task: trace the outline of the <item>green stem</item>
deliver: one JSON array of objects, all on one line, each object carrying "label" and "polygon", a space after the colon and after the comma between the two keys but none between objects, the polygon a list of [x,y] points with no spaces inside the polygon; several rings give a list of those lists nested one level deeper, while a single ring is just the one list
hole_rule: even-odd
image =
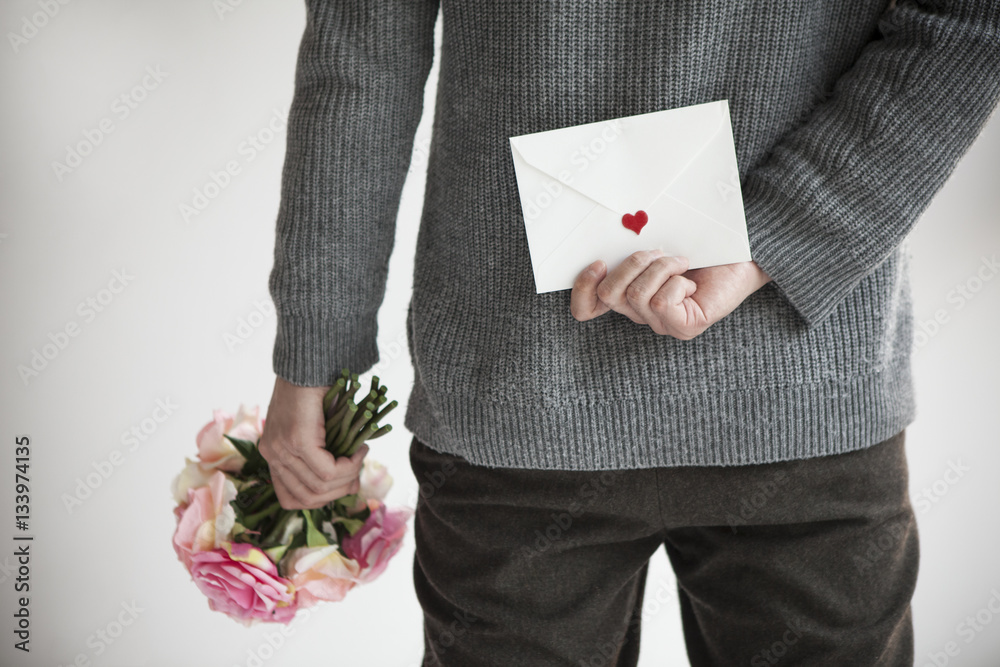
[{"label": "green stem", "polygon": [[369,422],[358,434],[351,443],[345,450],[345,455],[350,456],[354,454],[364,441],[371,437],[377,430],[377,424],[373,422]]},{"label": "green stem", "polygon": [[253,514],[244,517],[243,525],[249,529],[255,529],[258,523],[265,518],[271,515],[281,508],[279,501],[274,503],[265,509]]},{"label": "green stem", "polygon": [[261,542],[262,545],[277,540],[280,536],[288,522],[295,514],[295,512],[286,512],[267,535]]},{"label": "green stem", "polygon": [[339,378],[326,394],[323,401],[323,410],[325,415],[329,411],[331,406],[343,391],[345,387],[345,383],[343,378]]},{"label": "green stem", "polygon": [[[363,405],[359,405],[358,410],[351,425],[352,427],[356,425],[362,426],[370,420],[372,414],[374,414],[374,404],[370,401]],[[364,416],[368,413],[368,416]]]},{"label": "green stem", "polygon": [[349,400],[347,409],[347,413],[341,422],[339,431],[334,442],[335,445],[342,441],[350,427],[351,424],[358,411],[358,407],[354,402]]},{"label": "green stem", "polygon": [[345,437],[338,448],[338,453],[343,454],[347,451],[356,436],[364,424],[368,423],[372,416],[372,414],[369,410],[365,410],[361,415],[361,418],[355,420]]},{"label": "green stem", "polygon": [[328,421],[326,422],[328,431],[337,426],[347,413],[348,405],[348,400],[342,399],[340,403]]},{"label": "green stem", "polygon": [[244,514],[251,513],[256,510],[258,510],[263,505],[265,501],[275,496],[275,490],[273,484],[267,484],[265,488],[244,511]]},{"label": "green stem", "polygon": [[374,401],[378,395],[376,391],[371,391],[366,395],[355,401],[356,405],[362,406],[369,402]]},{"label": "green stem", "polygon": [[362,419],[364,412],[360,407],[358,413],[345,433],[337,439],[332,450],[335,456],[341,456],[353,437],[352,432],[356,433],[356,428],[361,428],[357,425],[358,421]]},{"label": "green stem", "polygon": [[344,396],[346,399],[353,400],[354,395],[360,388],[360,383],[356,381],[352,381],[349,389],[345,391]]},{"label": "green stem", "polygon": [[324,428],[327,433],[337,424],[337,420],[335,416],[331,416],[325,423]]},{"label": "green stem", "polygon": [[390,412],[399,404],[396,400],[392,400],[379,412],[373,417],[373,421],[379,422]]}]

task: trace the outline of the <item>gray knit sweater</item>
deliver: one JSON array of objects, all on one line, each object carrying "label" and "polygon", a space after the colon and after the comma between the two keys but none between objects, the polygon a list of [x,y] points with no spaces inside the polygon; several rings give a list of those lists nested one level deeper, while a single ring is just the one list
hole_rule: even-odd
[{"label": "gray knit sweater", "polygon": [[[750,464],[841,453],[872,445],[902,430],[916,418],[910,363],[913,335],[905,237],[989,118],[1000,96],[1000,2],[980,0],[817,2],[669,2],[650,0],[306,0],[307,20],[298,58],[269,287],[279,316],[272,363],[276,374],[299,386],[329,385],[344,365],[363,373],[377,363],[376,316],[383,297],[399,202],[434,51],[433,28],[440,4],[443,16],[440,76],[407,323],[415,379],[405,414],[405,427],[430,446],[486,466],[591,470],[683,465]],[[508,137],[711,101],[729,102],[752,257],[774,279],[726,317],[689,342],[661,335],[614,312],[581,324],[570,315],[569,289],[536,295]]]}]

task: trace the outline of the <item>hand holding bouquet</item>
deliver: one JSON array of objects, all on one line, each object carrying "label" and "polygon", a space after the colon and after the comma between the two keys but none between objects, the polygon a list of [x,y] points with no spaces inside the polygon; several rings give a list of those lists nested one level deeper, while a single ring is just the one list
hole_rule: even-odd
[{"label": "hand holding bouquet", "polygon": [[[315,509],[284,510],[277,500],[268,463],[257,449],[264,424],[257,408],[246,412],[241,405],[235,418],[219,410],[198,435],[198,461],[187,459],[185,469],[173,480],[177,525],[173,539],[174,550],[208,600],[210,607],[248,625],[263,621],[290,623],[296,611],[322,600],[339,601],[356,585],[376,579],[400,547],[412,508],[389,508],[382,502],[393,481],[382,465],[366,457],[361,471],[359,491]],[[392,429],[379,423],[398,403],[386,400],[386,388],[373,376],[369,392],[356,401],[361,382],[346,368],[323,400],[327,449],[335,456],[351,456],[365,441],[378,438]]]}]

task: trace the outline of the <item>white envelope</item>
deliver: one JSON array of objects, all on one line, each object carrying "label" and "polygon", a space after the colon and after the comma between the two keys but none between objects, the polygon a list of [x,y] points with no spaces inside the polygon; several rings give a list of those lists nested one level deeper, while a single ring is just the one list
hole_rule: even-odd
[{"label": "white envelope", "polygon": [[[634,251],[660,247],[669,255],[681,255],[690,259],[690,269],[751,260],[727,99],[513,137],[509,139],[537,293],[571,288],[577,275],[593,261],[602,258],[612,269]],[[623,226],[623,215],[645,211],[649,222],[637,233]]]}]

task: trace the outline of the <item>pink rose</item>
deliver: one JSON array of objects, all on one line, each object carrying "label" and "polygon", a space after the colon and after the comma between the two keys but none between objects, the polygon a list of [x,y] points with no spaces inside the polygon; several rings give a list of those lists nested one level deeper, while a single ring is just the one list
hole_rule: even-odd
[{"label": "pink rose", "polygon": [[171,486],[171,491],[177,504],[186,504],[188,501],[188,490],[194,488],[202,487],[207,485],[214,471],[213,469],[207,469],[198,462],[185,457],[185,467],[173,480]]},{"label": "pink rose", "polygon": [[219,469],[231,472],[238,472],[246,461],[235,447],[224,435],[256,443],[262,435],[264,421],[259,415],[259,406],[255,406],[250,410],[245,410],[241,403],[235,418],[224,411],[216,409],[213,413],[213,420],[205,425],[197,435],[198,457],[203,467]]},{"label": "pink rose", "polygon": [[209,607],[215,611],[220,611],[248,626],[260,621],[289,623],[299,607],[295,597],[295,588],[290,581],[279,576],[277,568],[264,551],[249,544],[224,542],[223,548],[193,553],[191,572],[196,585],[209,598]]},{"label": "pink rose", "polygon": [[371,500],[383,501],[393,484],[393,479],[385,465],[367,457],[363,461],[359,477],[359,490],[357,494],[357,500],[348,511],[349,514],[355,514],[365,509]]},{"label": "pink rose", "polygon": [[330,601],[340,601],[359,580],[360,567],[357,562],[344,558],[338,550],[336,544],[316,547],[300,547],[288,554],[283,570],[296,588],[300,607],[309,607],[319,600]]},{"label": "pink rose", "polygon": [[175,515],[178,519],[177,525],[173,539],[173,545],[178,557],[189,571],[191,568],[193,553],[220,548],[223,541],[230,539],[235,522],[235,512],[230,504],[237,494],[237,490],[234,484],[222,471],[216,470],[209,479],[208,485],[196,488],[188,488],[188,503],[175,507]]},{"label": "pink rose", "polygon": [[362,527],[354,535],[343,538],[344,553],[350,558],[357,561],[362,569],[358,579],[362,582],[368,582],[379,576],[385,569],[389,561],[400,548],[406,529],[406,524],[414,510],[404,507],[387,510],[384,504],[376,500],[371,500],[367,503],[372,512]]},{"label": "pink rose", "polygon": [[363,462],[359,478],[360,485],[359,496],[366,502],[371,499],[383,501],[393,483],[393,479],[384,465],[366,456]]}]

